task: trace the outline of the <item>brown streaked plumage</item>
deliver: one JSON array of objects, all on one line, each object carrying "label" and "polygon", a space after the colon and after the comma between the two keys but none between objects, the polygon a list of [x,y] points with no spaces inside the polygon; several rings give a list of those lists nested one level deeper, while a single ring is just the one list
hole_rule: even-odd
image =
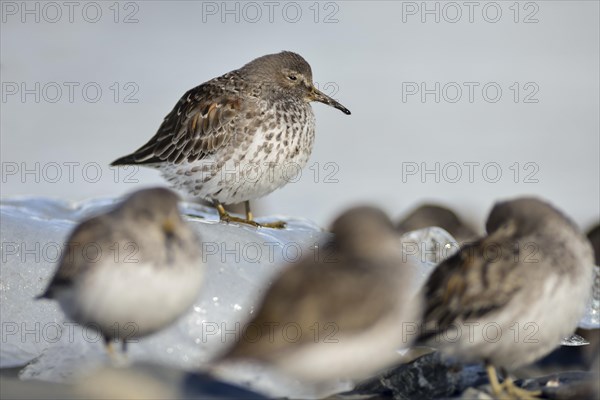
[{"label": "brown streaked plumage", "polygon": [[495,395],[531,396],[514,386],[508,377],[503,385],[497,383],[494,366],[510,370],[530,363],[542,357],[559,345],[562,338],[573,333],[582,314],[591,289],[592,254],[589,243],[569,219],[549,204],[534,198],[522,198],[496,204],[490,214],[486,224],[487,236],[465,247],[439,265],[429,278],[422,293],[426,301],[422,334],[419,340],[448,353],[470,361],[485,361]]},{"label": "brown streaked plumage", "polygon": [[[114,161],[112,166],[139,164],[157,168],[174,187],[196,197],[211,201],[217,206],[221,220],[248,223],[258,226],[252,219],[249,201],[261,197],[286,184],[289,179],[289,163],[303,168],[312,150],[314,135],[314,116],[309,102],[318,101],[350,114],[349,110],[314,87],[310,65],[298,54],[285,51],[258,58],[238,69],[204,83],[188,91],[165,118],[154,137],[137,151]],[[246,219],[228,216],[221,204],[246,203]],[[282,227],[281,222],[264,226]]]},{"label": "brown streaked plumage", "polygon": [[[311,382],[320,382],[338,378],[363,378],[398,361],[397,349],[411,345],[403,335],[403,323],[416,324],[421,302],[417,299],[411,302],[409,289],[411,270],[404,263],[392,223],[382,211],[368,207],[358,207],[350,210],[337,219],[332,230],[335,236],[322,250],[317,260],[311,255],[285,270],[269,289],[256,316],[247,324],[245,332],[220,361],[251,359],[272,364],[300,379]],[[296,341],[286,340],[284,326],[298,325],[303,333]],[[265,329],[257,341],[252,335],[260,328],[276,324],[272,336]]]}]

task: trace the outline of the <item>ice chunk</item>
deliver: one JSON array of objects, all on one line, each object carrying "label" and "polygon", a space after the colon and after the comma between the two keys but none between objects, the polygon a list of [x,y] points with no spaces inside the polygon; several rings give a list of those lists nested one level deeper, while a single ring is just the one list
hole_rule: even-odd
[{"label": "ice chunk", "polygon": [[456,252],[460,248],[455,239],[444,229],[437,227],[431,227],[406,233],[399,238],[403,254],[415,269],[413,276],[414,282],[412,286],[416,291],[422,287],[431,273],[439,263]]},{"label": "ice chunk", "polygon": [[566,346],[581,346],[590,344],[587,340],[579,335],[575,334],[571,336],[566,338],[561,339],[561,345]]},{"label": "ice chunk", "polygon": [[586,312],[579,324],[579,328],[590,329],[600,329],[600,266],[594,266],[594,278],[592,290],[588,304],[586,308]]}]

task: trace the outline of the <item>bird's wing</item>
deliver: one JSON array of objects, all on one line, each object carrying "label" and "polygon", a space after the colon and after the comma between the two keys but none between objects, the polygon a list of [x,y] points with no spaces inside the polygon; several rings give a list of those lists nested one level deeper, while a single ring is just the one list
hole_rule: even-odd
[{"label": "bird's wing", "polygon": [[521,250],[512,242],[500,239],[496,236],[482,239],[472,244],[466,245],[458,252],[441,263],[432,273],[424,287],[423,295],[426,302],[425,311],[423,319],[423,331],[419,340],[425,340],[441,331],[446,329],[455,322],[480,317],[507,304],[515,293],[523,287],[525,279],[519,271],[518,265],[522,260]]},{"label": "bird's wing", "polygon": [[219,83],[208,82],[190,90],[180,99],[174,108],[165,118],[154,137],[150,141],[133,153],[116,160],[111,165],[149,164],[166,161],[176,164],[186,161],[191,162],[201,159],[227,144],[235,132],[233,121],[239,114],[244,106],[239,95],[234,91],[225,91]]},{"label": "bird's wing", "polygon": [[[335,343],[347,334],[366,329],[371,326],[392,308],[394,296],[390,294],[396,288],[372,270],[376,268],[369,264],[361,268],[349,268],[345,262],[361,262],[356,260],[345,260],[335,257],[328,263],[324,261],[316,263],[310,257],[297,265],[289,268],[275,281],[266,294],[261,309],[251,322],[247,324],[245,332],[224,358],[254,358],[263,359],[275,356],[279,350],[289,349],[291,344],[296,346],[317,341],[329,343]],[[259,330],[262,335],[257,339],[256,335]]]},{"label": "bird's wing", "polygon": [[100,262],[102,257],[110,257],[113,255],[102,254],[102,250],[107,251],[106,244],[111,242],[111,225],[106,216],[102,216],[87,220],[78,225],[65,243],[57,269],[45,291],[39,298],[52,298],[54,290],[60,287],[65,287],[71,285],[75,276],[76,276],[88,267],[91,263]]}]

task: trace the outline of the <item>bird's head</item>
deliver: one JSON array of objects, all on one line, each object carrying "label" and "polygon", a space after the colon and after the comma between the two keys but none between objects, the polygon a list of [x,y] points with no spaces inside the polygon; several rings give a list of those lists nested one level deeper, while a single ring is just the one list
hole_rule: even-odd
[{"label": "bird's head", "polygon": [[143,226],[147,226],[150,229],[160,229],[166,237],[172,236],[183,223],[178,208],[179,196],[172,191],[164,188],[152,188],[138,191],[129,196],[123,203],[121,207],[121,212],[125,213],[128,217],[133,219]]},{"label": "bird's head", "polygon": [[577,231],[577,229],[573,222],[561,212],[545,201],[532,197],[524,197],[511,200],[496,203],[491,211],[486,223],[486,231],[490,234],[501,228],[511,225],[514,226],[515,233],[520,236],[528,235],[540,229],[547,224],[557,221],[563,221],[568,226]]},{"label": "bird's head", "polygon": [[392,222],[386,214],[381,209],[369,206],[359,206],[350,209],[339,216],[334,222],[331,229],[335,236],[336,240],[340,247],[361,252],[369,252],[380,247],[389,238],[395,235],[394,227]]},{"label": "bird's head", "polygon": [[300,55],[288,51],[284,51],[280,53],[267,55],[258,58],[247,64],[240,70],[247,79],[258,81],[270,89],[275,96],[280,97],[301,99],[307,102],[317,101],[338,109],[348,115],[350,111],[338,102],[317,89],[312,80],[312,71],[310,65]]}]

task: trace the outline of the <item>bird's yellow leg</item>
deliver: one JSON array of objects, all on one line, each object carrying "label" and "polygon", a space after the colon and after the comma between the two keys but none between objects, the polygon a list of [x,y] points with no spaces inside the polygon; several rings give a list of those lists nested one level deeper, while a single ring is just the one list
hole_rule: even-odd
[{"label": "bird's yellow leg", "polygon": [[[285,222],[281,221],[277,221],[272,223],[258,224],[258,226],[268,228],[278,229],[282,229],[285,228]],[[253,215],[250,208],[250,201],[246,201],[244,202],[245,206],[246,216],[247,221],[254,222],[253,217]]]},{"label": "bird's yellow leg", "polygon": [[533,391],[527,390],[519,387],[515,385],[514,381],[507,375],[502,385],[511,398],[523,400],[529,400],[538,399],[542,394],[541,390]]},{"label": "bird's yellow leg", "polygon": [[246,219],[249,221],[253,221],[253,215],[250,208],[250,201],[248,200],[244,202],[246,214]]},{"label": "bird's yellow leg", "polygon": [[221,203],[215,202],[215,206],[218,212],[220,220],[222,221],[229,222],[230,216],[227,212],[224,207]]},{"label": "bird's yellow leg", "polygon": [[496,370],[494,366],[490,364],[486,364],[486,369],[490,383],[493,395],[499,398],[501,397],[503,393],[503,389],[502,385],[500,385],[497,375]]},{"label": "bird's yellow leg", "polygon": [[494,397],[501,399],[526,400],[531,400],[538,399],[542,392],[540,391],[531,391],[517,387],[514,382],[506,372],[504,381],[500,384],[497,375],[495,367],[488,363],[486,366],[486,370],[489,378],[490,384]]},{"label": "bird's yellow leg", "polygon": [[116,350],[114,346],[113,340],[110,338],[105,337],[104,340],[107,353],[112,363],[116,365],[120,364],[121,362],[119,355]]},{"label": "bird's yellow leg", "polygon": [[116,354],[116,350],[115,352],[114,346],[112,342],[107,340],[105,343],[105,347],[108,354],[112,359]]}]

